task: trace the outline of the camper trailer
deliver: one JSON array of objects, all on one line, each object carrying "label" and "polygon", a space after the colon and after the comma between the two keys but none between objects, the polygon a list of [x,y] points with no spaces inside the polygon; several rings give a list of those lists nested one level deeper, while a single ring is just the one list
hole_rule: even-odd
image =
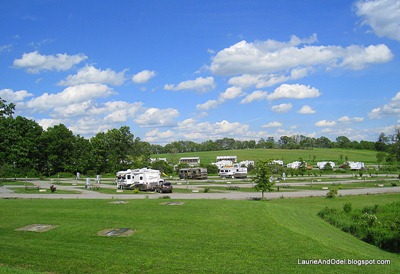
[{"label": "camper trailer", "polygon": [[317,162],[317,165],[320,170],[324,169],[327,163],[328,165],[328,162],[333,169],[335,167],[335,163],[331,161],[323,161],[321,162]]},{"label": "camper trailer", "polygon": [[117,172],[116,184],[118,189],[138,189],[144,191],[151,190],[153,191],[165,180],[161,179],[161,174],[159,170],[148,169],[143,167],[142,169],[138,169],[122,171]]},{"label": "camper trailer", "polygon": [[179,178],[182,179],[207,179],[208,177],[207,169],[205,168],[183,168],[179,170]]},{"label": "camper trailer", "polygon": [[235,165],[233,166],[227,166],[223,167],[218,170],[218,175],[222,178],[246,178],[248,173],[246,167],[240,167],[239,165]]}]

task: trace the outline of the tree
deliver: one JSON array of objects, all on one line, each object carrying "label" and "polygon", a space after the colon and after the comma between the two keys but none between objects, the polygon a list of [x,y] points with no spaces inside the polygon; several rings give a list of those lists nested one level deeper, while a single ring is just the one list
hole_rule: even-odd
[{"label": "tree", "polygon": [[12,103],[8,104],[7,103],[7,102],[0,97],[0,117],[11,117],[13,115],[15,108],[15,104]]},{"label": "tree", "polygon": [[255,189],[262,192],[262,199],[264,199],[264,192],[269,191],[267,192],[271,192],[273,189],[273,185],[275,184],[272,178],[272,173],[269,167],[270,160],[268,161],[258,161],[255,168],[255,177],[252,179],[255,184]]},{"label": "tree", "polygon": [[53,127],[48,128],[41,136],[41,148],[44,154],[44,158],[46,162],[44,167],[48,175],[56,174],[58,172],[64,172],[66,171],[70,172],[74,171],[68,169],[73,165],[73,161],[72,154],[73,150],[74,136],[71,130],[69,130],[64,124],[60,124]]}]

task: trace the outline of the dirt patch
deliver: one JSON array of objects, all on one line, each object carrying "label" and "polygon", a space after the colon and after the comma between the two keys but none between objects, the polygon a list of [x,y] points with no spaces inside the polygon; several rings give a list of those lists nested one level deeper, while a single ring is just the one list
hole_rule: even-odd
[{"label": "dirt patch", "polygon": [[135,230],[133,230],[129,228],[108,228],[110,229],[105,229],[97,233],[98,236],[115,237],[127,237],[135,233]]},{"label": "dirt patch", "polygon": [[39,232],[45,232],[50,230],[56,227],[57,227],[57,225],[41,224],[33,224],[21,228],[15,229],[18,231],[22,231]]},{"label": "dirt patch", "polygon": [[125,201],[113,201],[108,203],[112,204],[126,204],[129,202]]},{"label": "dirt patch", "polygon": [[185,203],[183,202],[165,202],[160,204],[164,205],[182,205]]}]

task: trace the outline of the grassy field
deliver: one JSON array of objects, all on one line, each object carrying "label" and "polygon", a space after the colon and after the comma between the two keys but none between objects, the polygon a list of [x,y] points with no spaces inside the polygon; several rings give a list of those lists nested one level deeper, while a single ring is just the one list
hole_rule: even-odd
[{"label": "grassy field", "polygon": [[[386,252],[365,243],[333,227],[317,216],[317,212],[326,206],[341,208],[344,203],[351,201],[354,207],[359,207],[377,204],[384,204],[400,200],[400,194],[393,195],[338,197],[333,199],[319,198],[285,199],[268,201],[194,200],[184,200],[182,205],[166,205],[162,203],[175,201],[168,199],[154,199],[130,200],[125,204],[114,204],[109,200],[76,200],[0,199],[0,273],[35,273],[39,272],[62,273],[278,273],[400,273],[400,255]],[[324,259],[391,260],[391,265],[304,265],[297,262],[309,259]],[[107,237],[97,236],[98,232],[108,228],[131,228],[136,232],[128,237]],[[58,225],[53,229],[42,233],[14,230],[32,224],[45,224]]]},{"label": "grassy field", "polygon": [[315,148],[307,150],[301,149],[297,150],[279,149],[255,149],[233,150],[215,151],[197,152],[173,154],[164,154],[152,155],[153,158],[167,158],[168,162],[177,164],[180,157],[200,157],[201,163],[208,164],[216,161],[216,156],[237,156],[238,162],[245,160],[254,160],[252,161],[273,159],[282,160],[286,163],[289,163],[297,160],[300,158],[309,163],[314,164],[319,161],[325,161],[329,160],[338,163],[343,163],[346,156],[349,161],[354,161],[356,162],[361,161],[367,164],[376,164],[376,151],[364,150],[336,149],[327,149]]}]

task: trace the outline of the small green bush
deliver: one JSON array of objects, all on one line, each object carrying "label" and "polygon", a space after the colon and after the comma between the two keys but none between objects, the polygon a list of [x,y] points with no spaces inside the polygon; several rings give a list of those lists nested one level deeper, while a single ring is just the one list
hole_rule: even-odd
[{"label": "small green bush", "polygon": [[326,198],[334,198],[337,194],[338,193],[337,189],[332,189],[326,194]]},{"label": "small green bush", "polygon": [[134,194],[138,194],[139,193],[139,189],[137,188],[136,187],[133,191]]},{"label": "small green bush", "polygon": [[352,204],[351,203],[348,203],[344,204],[343,208],[344,212],[349,213],[352,211]]}]

